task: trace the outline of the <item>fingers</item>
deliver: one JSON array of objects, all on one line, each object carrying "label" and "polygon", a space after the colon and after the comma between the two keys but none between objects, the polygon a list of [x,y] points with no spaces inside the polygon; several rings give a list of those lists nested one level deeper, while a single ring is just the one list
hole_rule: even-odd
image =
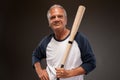
[{"label": "fingers", "polygon": [[56,77],[58,78],[62,78],[66,76],[66,72],[64,68],[55,68],[56,72]]},{"label": "fingers", "polygon": [[49,78],[46,70],[43,70],[41,71],[39,76],[41,80],[49,80]]}]

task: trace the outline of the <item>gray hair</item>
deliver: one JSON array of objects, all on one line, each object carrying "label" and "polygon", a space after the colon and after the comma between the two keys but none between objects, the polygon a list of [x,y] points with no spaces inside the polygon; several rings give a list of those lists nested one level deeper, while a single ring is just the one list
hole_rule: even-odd
[{"label": "gray hair", "polygon": [[66,10],[60,5],[56,4],[52,6],[51,6],[48,11],[47,13],[47,17],[49,21],[50,15],[50,11],[51,9],[56,7],[60,8],[64,10],[64,14],[67,18],[67,15]]}]

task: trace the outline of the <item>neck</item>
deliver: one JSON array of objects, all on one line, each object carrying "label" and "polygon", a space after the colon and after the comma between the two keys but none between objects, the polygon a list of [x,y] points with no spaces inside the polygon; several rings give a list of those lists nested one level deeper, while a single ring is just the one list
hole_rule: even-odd
[{"label": "neck", "polygon": [[63,40],[69,35],[70,31],[69,29],[65,28],[62,30],[56,31],[55,34],[55,38],[59,40]]}]

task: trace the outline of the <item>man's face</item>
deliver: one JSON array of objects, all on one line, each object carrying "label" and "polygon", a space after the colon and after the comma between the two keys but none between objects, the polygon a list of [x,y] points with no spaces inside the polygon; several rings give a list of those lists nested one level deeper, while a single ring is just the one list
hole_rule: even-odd
[{"label": "man's face", "polygon": [[49,21],[48,19],[49,23],[49,25],[53,30],[57,30],[61,29],[65,27],[67,23],[67,18],[66,17],[63,9],[56,7],[54,9],[53,7],[50,11]]}]

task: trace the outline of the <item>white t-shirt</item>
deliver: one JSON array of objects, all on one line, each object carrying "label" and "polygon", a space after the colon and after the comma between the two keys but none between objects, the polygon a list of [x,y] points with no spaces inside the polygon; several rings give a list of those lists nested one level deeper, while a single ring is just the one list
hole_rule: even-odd
[{"label": "white t-shirt", "polygon": [[[56,72],[55,68],[59,68],[58,67],[60,68],[61,64],[61,62],[63,58],[66,48],[66,47],[68,43],[69,38],[68,36],[65,40],[59,41],[58,41],[53,37],[47,46],[46,50],[46,54],[47,58],[46,57],[47,62],[47,66],[46,69],[49,75],[50,80],[56,80]],[[80,66],[82,63],[81,56],[81,52],[76,41],[74,41],[70,50],[70,52],[64,65],[64,67],[66,70],[70,70]],[[68,78],[60,78],[60,80],[83,80],[83,75],[79,75],[77,76],[76,76]]]}]

